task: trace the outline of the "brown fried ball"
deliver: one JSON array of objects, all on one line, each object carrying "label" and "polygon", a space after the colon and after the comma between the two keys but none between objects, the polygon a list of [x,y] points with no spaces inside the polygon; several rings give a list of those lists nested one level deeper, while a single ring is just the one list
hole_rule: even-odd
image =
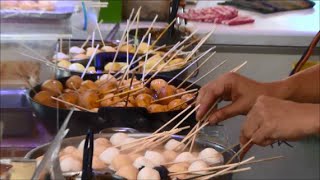
[{"label": "brown fried ball", "polygon": [[100,103],[96,101],[100,100],[99,99],[99,95],[97,91],[93,90],[88,90],[80,94],[79,99],[79,105],[87,109],[99,108]]},{"label": "brown fried ball", "polygon": [[100,85],[98,89],[98,90],[100,94],[104,94],[108,93],[113,90],[117,88],[117,84],[110,81],[111,82],[106,82]]},{"label": "brown fried ball", "polygon": [[[64,101],[68,102],[72,104],[78,104],[78,93],[74,92],[68,92],[64,93],[58,97],[60,99]],[[71,106],[64,103],[59,103],[60,105],[60,107],[65,108],[70,108]]]},{"label": "brown fried ball", "polygon": [[150,89],[157,91],[158,91],[163,87],[167,86],[168,84],[165,80],[161,79],[154,79],[156,80],[152,80],[150,85]]},{"label": "brown fried ball", "polygon": [[83,81],[80,76],[74,75],[72,76],[66,81],[65,86],[70,89],[79,89],[81,85],[81,84]]},{"label": "brown fried ball", "polygon": [[139,94],[135,99],[136,104],[138,107],[142,107],[146,108],[150,105],[153,100],[152,96],[148,94],[142,93],[144,94]]},{"label": "brown fried ball", "polygon": [[168,109],[171,110],[178,110],[185,109],[187,107],[187,103],[181,99],[176,99],[172,101],[168,104]]},{"label": "brown fried ball", "polygon": [[41,91],[36,94],[35,95],[33,98],[36,102],[40,103],[40,104],[52,107],[56,107],[57,105],[56,101],[51,98],[53,95],[54,97],[54,93],[53,93],[49,91]]},{"label": "brown fried ball", "polygon": [[[157,92],[158,96],[158,99],[161,99],[166,97],[171,96],[176,94],[176,89],[175,87],[171,85],[168,85],[163,87]],[[169,98],[161,101],[159,103],[163,105],[167,105],[168,104],[177,97],[171,97],[173,98]]]},{"label": "brown fried ball", "polygon": [[113,100],[114,94],[113,93],[109,93],[105,95],[104,94],[103,99],[106,99],[102,101],[101,100],[100,104],[102,107],[106,107],[112,105],[113,104]]},{"label": "brown fried ball", "polygon": [[151,104],[151,105],[147,107],[149,108],[147,108],[150,113],[154,113],[165,112],[167,111],[167,106],[158,104]]},{"label": "brown fried ball", "polygon": [[56,95],[61,94],[63,90],[63,86],[61,82],[57,80],[46,80],[41,86],[41,90],[44,91],[49,91],[53,93],[55,94],[53,95]]},{"label": "brown fried ball", "polygon": [[97,90],[98,89],[98,85],[92,81],[90,80],[86,80],[82,82],[80,88],[82,90]]},{"label": "brown fried ball", "polygon": [[189,94],[185,94],[181,96],[181,98],[184,102],[188,102],[195,98],[195,95],[191,94],[187,93]]}]

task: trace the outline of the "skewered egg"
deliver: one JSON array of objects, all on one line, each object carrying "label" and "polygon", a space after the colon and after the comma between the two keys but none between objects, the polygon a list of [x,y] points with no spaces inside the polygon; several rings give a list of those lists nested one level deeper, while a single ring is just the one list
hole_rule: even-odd
[{"label": "skewered egg", "polygon": [[59,53],[56,53],[53,57],[54,60],[59,60],[57,61],[62,60],[68,60],[69,58],[69,56],[61,52],[57,52]]},{"label": "skewered egg", "polygon": [[41,104],[52,107],[56,107],[57,105],[56,101],[51,98],[51,97],[55,95],[54,93],[47,91],[41,91],[36,94],[35,95],[33,98],[35,101]]},{"label": "skewered egg", "polygon": [[[95,50],[95,48],[91,47],[90,47],[86,49],[86,56],[91,57],[93,54]],[[100,53],[102,51],[98,49],[97,48],[96,54]]]},{"label": "skewered egg", "polygon": [[88,59],[89,57],[84,54],[78,54],[73,56],[73,60],[79,60]]},{"label": "skewered egg", "polygon": [[112,161],[111,164],[115,170],[119,170],[122,167],[127,166],[132,164],[133,162],[129,156],[125,154],[119,154],[115,156]]},{"label": "skewered egg", "polygon": [[127,52],[128,51],[130,53],[135,53],[136,49],[132,44],[127,45],[129,46],[125,45],[121,46],[119,50],[119,51],[123,52]]},{"label": "skewered egg", "polygon": [[128,135],[124,133],[117,133],[113,134],[110,138],[110,142],[114,145],[116,146],[122,144],[127,137],[128,139]]},{"label": "skewered egg", "polygon": [[178,110],[185,109],[187,107],[187,103],[181,99],[176,99],[172,101],[168,104],[168,109],[173,110]]},{"label": "skewered egg", "polygon": [[153,168],[155,165],[149,160],[142,156],[139,157],[135,159],[137,160],[134,161],[133,166],[139,169],[139,168],[144,167],[148,167]]},{"label": "skewered egg", "polygon": [[148,52],[150,48],[150,47],[147,43],[143,42],[141,44],[140,42],[139,52],[144,54]]},{"label": "skewered egg", "polygon": [[196,171],[200,172],[196,172],[194,173],[201,174],[206,172],[208,171],[201,171],[198,170],[201,170],[210,167],[206,164],[207,163],[201,160],[199,160],[194,162],[189,166],[188,171]]},{"label": "skewered egg", "polygon": [[67,88],[72,89],[76,89],[80,88],[80,86],[83,81],[80,76],[74,75],[69,78],[68,79],[65,84]]},{"label": "skewered egg", "polygon": [[65,172],[80,171],[82,169],[82,165],[80,161],[70,155],[66,157],[61,160],[60,161],[60,166],[62,171]]},{"label": "skewered egg", "polygon": [[165,163],[165,159],[159,152],[153,151],[146,151],[144,157],[149,160],[156,166],[158,166]]},{"label": "skewered egg", "polygon": [[175,162],[187,162],[191,163],[192,162],[196,159],[192,154],[193,153],[187,152],[182,152],[182,153],[178,155],[174,161]]},{"label": "skewered egg", "polygon": [[85,50],[83,48],[75,46],[74,46],[69,49],[69,53],[74,54],[81,54],[85,53]]},{"label": "skewered egg", "polygon": [[159,172],[152,168],[148,167],[144,167],[143,169],[139,171],[137,178],[137,180],[160,180],[160,176]]},{"label": "skewered egg", "polygon": [[167,151],[168,150],[178,151],[184,148],[185,144],[184,143],[180,143],[180,142],[174,139],[170,139],[165,145],[164,147]]},{"label": "skewered egg", "polygon": [[165,157],[166,162],[170,162],[175,161],[173,160],[177,157],[177,153],[175,151],[171,150],[165,150],[163,153],[164,159]]},{"label": "skewered egg", "polygon": [[[157,54],[154,55],[146,61],[145,65],[145,69],[147,70],[151,70],[154,66],[155,68],[156,63],[158,65],[160,65],[164,63],[163,61],[159,61],[161,60],[161,56]],[[154,68],[153,70],[155,70]]]},{"label": "skewered egg", "polygon": [[167,110],[167,106],[158,104],[150,104],[152,105],[148,106],[147,110],[151,113],[155,113],[164,112]]},{"label": "skewered egg", "polygon": [[88,109],[99,108],[100,103],[96,101],[100,100],[99,99],[99,96],[97,92],[93,90],[88,90],[84,92],[79,96],[79,105],[83,107]]},{"label": "skewered egg", "polygon": [[155,90],[157,92],[163,87],[167,86],[168,84],[165,80],[161,79],[155,79],[153,80],[152,80],[150,85],[150,89]]},{"label": "skewered egg", "polygon": [[82,72],[86,69],[85,68],[82,64],[78,63],[74,63],[70,65],[69,68],[70,71]]},{"label": "skewered egg", "polygon": [[224,160],[222,154],[215,150],[216,149],[211,148],[207,148],[203,150],[199,153],[199,158],[204,160],[208,165],[211,165],[223,163]]},{"label": "skewered egg", "polygon": [[179,64],[182,64],[186,61],[182,58],[176,58],[172,60],[168,63],[168,64],[172,66],[173,65],[179,65],[182,66]]},{"label": "skewered egg", "polygon": [[119,153],[120,155],[120,153],[119,149],[113,147],[109,147],[100,154],[99,157],[103,162],[107,164],[111,164],[111,163],[115,156],[116,157]]},{"label": "skewered egg", "polygon": [[116,49],[110,46],[104,46],[100,49],[103,51],[108,52],[116,52]]},{"label": "skewered egg", "polygon": [[144,94],[139,94],[135,99],[136,104],[138,107],[142,107],[147,108],[149,106],[150,106],[151,103],[153,99],[151,95],[143,93]]},{"label": "skewered egg", "polygon": [[61,82],[57,80],[46,80],[41,86],[41,90],[43,91],[47,91],[51,92],[55,95],[61,94],[63,90],[63,86]]},{"label": "skewered egg", "polygon": [[129,165],[127,166],[121,167],[116,173],[116,175],[118,175],[127,179],[130,180],[136,179],[138,174],[138,169],[131,165]]},{"label": "skewered egg", "polygon": [[58,66],[63,68],[68,69],[71,64],[69,61],[65,60],[60,60],[57,64]]}]

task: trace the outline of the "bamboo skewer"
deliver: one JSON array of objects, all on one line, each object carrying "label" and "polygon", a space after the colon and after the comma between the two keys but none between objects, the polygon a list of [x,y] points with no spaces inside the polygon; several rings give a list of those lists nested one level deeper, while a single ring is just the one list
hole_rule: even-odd
[{"label": "bamboo skewer", "polygon": [[102,99],[95,101],[97,102],[101,102],[105,100],[110,99],[114,97],[120,96],[126,94],[133,92],[138,91],[144,88],[145,87],[141,87],[139,88],[133,89],[123,92],[113,95],[115,96],[103,98]]},{"label": "bamboo skewer", "polygon": [[[140,10],[138,13],[136,27],[135,35],[134,40],[134,44],[137,45],[138,45],[139,41],[138,43],[138,33],[140,18],[140,12],[141,14]],[[142,6],[138,7],[141,8],[141,7]]]},{"label": "bamboo skewer", "polygon": [[149,51],[150,44],[151,38],[151,33],[149,33],[148,40],[148,46],[147,47],[148,51],[147,51],[143,65],[142,77],[142,81],[144,81],[145,77],[145,66],[148,59]]},{"label": "bamboo skewer", "polygon": [[[96,27],[98,31],[99,35],[101,39],[101,41],[103,45],[103,46],[107,46],[106,45],[103,38],[100,27],[98,26],[100,26],[96,21]],[[101,22],[103,21],[102,19]]]},{"label": "bamboo skewer", "polygon": [[[183,179],[184,180],[192,179],[197,180],[211,179],[207,177],[209,177],[209,176],[214,174],[215,173],[217,172],[210,172],[210,173],[199,175],[193,176]],[[232,174],[230,173],[234,174],[237,173],[251,170],[251,167],[245,167],[247,168],[242,168],[234,170],[229,170],[221,174],[220,175],[220,176],[228,174]]]},{"label": "bamboo skewer", "polygon": [[89,61],[86,66],[84,71],[81,76],[81,79],[83,79],[83,77],[84,77],[86,73],[88,68],[89,68],[90,65],[93,60],[93,58],[94,58],[97,51],[99,47],[99,44],[98,44],[95,49],[92,55],[91,56]]},{"label": "bamboo skewer", "polygon": [[[195,173],[205,171],[210,171],[226,168],[232,166],[236,164],[239,164],[237,163],[234,163],[230,164],[226,164],[217,166],[207,167],[209,168],[204,168],[200,170],[187,171],[177,172],[171,172],[170,171],[169,176],[172,176],[184,174]],[[251,161],[246,163],[241,164],[243,165],[246,165],[258,163],[263,162],[275,160],[280,159],[285,157],[283,156],[274,156],[276,157],[264,158],[260,159]]]},{"label": "bamboo skewer", "polygon": [[187,89],[191,87],[199,81],[207,76],[218,68],[224,64],[227,60],[225,60],[219,64],[205,74],[199,78],[195,81],[193,82],[186,88],[184,89]]},{"label": "bamboo skewer", "polygon": [[81,110],[89,112],[94,112],[90,110],[82,107],[75,104],[70,103],[66,101],[60,99],[52,96],[51,98],[59,102],[61,102],[68,105],[72,106]]},{"label": "bamboo skewer", "polygon": [[31,58],[35,60],[37,60],[46,64],[47,65],[52,67],[55,68],[55,64],[48,60],[44,60],[30,55],[23,53],[19,52],[19,54],[20,54],[27,57]]},{"label": "bamboo skewer", "polygon": [[191,63],[177,74],[177,75],[170,79],[170,81],[168,81],[168,85],[169,84],[183,73],[187,70],[193,65],[197,62],[208,53],[216,47],[213,47],[209,49],[203,53]]},{"label": "bamboo skewer", "polygon": [[[173,107],[167,110],[168,111],[170,111],[183,105],[183,104],[188,103],[194,100],[195,100],[195,96],[194,98],[188,100],[181,103],[176,106]],[[195,102],[191,104],[195,105],[194,104]],[[195,94],[198,92],[194,93]]]},{"label": "bamboo skewer", "polygon": [[236,72],[242,68],[243,66],[247,64],[247,61],[245,61],[245,62],[236,67],[229,72]]},{"label": "bamboo skewer", "polygon": [[190,93],[197,91],[199,90],[197,89],[192,89],[187,91],[179,93],[173,95],[158,99],[152,102],[153,103],[154,103],[165,100],[175,97]]},{"label": "bamboo skewer", "polygon": [[176,22],[177,18],[174,18],[161,33],[156,40],[152,43],[151,48],[153,48],[156,44],[162,37],[173,24],[174,23]]},{"label": "bamboo skewer", "polygon": [[246,144],[242,146],[240,150],[230,158],[228,162],[225,164],[227,164],[231,163],[234,159],[236,157],[249,145],[252,143],[253,139],[250,139]]},{"label": "bamboo skewer", "polygon": [[204,60],[199,66],[186,77],[177,87],[178,88],[180,88],[193,74],[197,71],[209,60],[210,60],[211,57],[216,54],[216,50],[215,52],[211,53],[211,55],[209,55],[209,57]]},{"label": "bamboo skewer", "polygon": [[82,49],[85,47],[91,38],[91,35],[89,35],[86,40],[81,46]]}]

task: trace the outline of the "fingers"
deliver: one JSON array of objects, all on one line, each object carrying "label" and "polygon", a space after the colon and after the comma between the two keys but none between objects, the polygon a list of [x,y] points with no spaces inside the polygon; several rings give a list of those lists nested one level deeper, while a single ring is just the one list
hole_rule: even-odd
[{"label": "fingers", "polygon": [[235,102],[225,106],[217,110],[213,113],[212,114],[209,119],[210,123],[213,124],[217,123],[224,120],[232,117],[238,115],[240,115],[242,111],[241,110],[245,103],[245,102],[240,99],[236,101]]},{"label": "fingers", "polygon": [[253,107],[251,111],[248,113],[247,118],[243,124],[241,129],[240,138],[240,143],[243,145],[247,143],[253,136],[254,133],[258,130],[261,125],[261,118],[259,118],[259,115],[255,108]]}]

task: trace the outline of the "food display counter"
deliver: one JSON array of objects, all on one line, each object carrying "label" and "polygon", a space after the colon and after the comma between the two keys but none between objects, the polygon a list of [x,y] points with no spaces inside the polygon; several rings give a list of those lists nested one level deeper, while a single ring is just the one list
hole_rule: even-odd
[{"label": "food display counter", "polygon": [[[39,164],[47,151],[52,150],[49,143],[58,140],[59,128],[63,127],[63,123],[73,104],[79,110],[73,114],[68,127],[71,131],[63,141],[60,153],[61,169],[65,172],[83,170],[81,163],[86,161],[82,153],[93,133],[103,133],[95,136],[95,148],[92,153],[94,170],[101,168],[112,170],[112,178],[120,178],[116,175],[138,178],[145,177],[158,179],[165,176],[152,168],[147,169],[147,160],[154,159],[151,164],[163,165],[173,172],[181,168],[187,171],[205,168],[212,162],[204,160],[197,164],[190,163],[187,167],[170,166],[183,153],[182,159],[202,158],[214,154],[215,165],[220,165],[223,161],[240,162],[240,158],[236,156],[240,146],[232,147],[239,142],[240,128],[245,116],[237,116],[221,123],[217,126],[207,126],[200,131],[195,146],[197,151],[190,153],[184,149],[180,155],[172,159],[177,147],[172,147],[187,137],[188,142],[193,143],[188,136],[189,131],[176,130],[174,125],[167,126],[165,122],[176,118],[184,112],[183,126],[196,126],[195,115],[188,100],[179,105],[170,107],[170,103],[176,99],[169,96],[184,92],[187,86],[193,90],[202,86],[246,61],[246,65],[237,72],[258,81],[268,82],[286,78],[294,65],[299,59],[319,29],[320,25],[320,3],[316,1],[313,9],[284,12],[268,15],[264,15],[239,9],[240,14],[251,16],[256,21],[252,24],[231,26],[189,21],[187,25],[178,25],[180,29],[187,30],[191,33],[196,30],[195,38],[204,38],[209,31],[213,33],[190,58],[192,62],[203,55],[203,59],[208,58],[207,64],[196,70],[199,65],[189,68],[188,64],[181,66],[175,74],[152,76],[152,72],[157,74],[162,70],[160,65],[151,64],[150,76],[144,77],[145,68],[135,72],[136,78],[120,79],[116,76],[120,68],[112,73],[117,78],[108,93],[112,92],[127,101],[124,105],[117,102],[118,107],[102,107],[94,105],[99,100],[104,78],[100,78],[107,72],[106,67],[109,61],[99,65],[103,53],[112,54],[111,60],[117,55],[117,47],[121,41],[127,22],[121,22],[117,33],[108,44],[100,40],[105,38],[116,24],[102,23],[98,32],[92,34],[70,25],[79,17],[72,16],[70,19],[53,23],[46,23],[38,21],[24,25],[18,22],[1,22],[8,25],[1,29],[1,98],[0,151],[1,158],[19,157],[36,158]],[[286,157],[280,160],[249,165],[253,170],[220,177],[225,179],[319,179],[320,159],[319,138],[311,138],[287,144],[276,144],[272,147],[261,147],[255,146],[246,154],[245,159],[254,156],[260,158],[282,155]],[[55,101],[43,101],[35,98],[39,92],[45,90],[51,92],[62,84],[61,93],[81,93],[98,90],[86,98],[88,102],[62,105]],[[100,69],[95,69],[93,74],[86,73],[82,81],[82,72],[76,72],[80,68],[71,69],[69,64],[54,68],[55,61],[49,61],[50,65],[43,63],[44,58],[52,60],[56,54],[57,65],[62,60],[71,62],[73,55],[68,49],[75,46],[86,54],[91,51],[93,55],[86,55],[85,61],[72,62],[81,64],[81,69],[92,67],[104,67]],[[148,82],[141,101],[148,105],[139,106],[135,96],[132,102],[129,98],[136,89],[122,89],[122,80],[126,81],[126,85],[138,82],[143,84],[148,77],[154,78]],[[154,55],[167,56],[163,61],[164,66],[180,53],[179,58],[182,59],[190,56],[169,49]],[[188,69],[185,73],[193,72],[186,83],[182,79],[172,80],[173,85],[169,88],[168,82],[184,68]],[[198,1],[196,5],[187,6],[187,8],[200,8],[208,6],[215,6],[221,1]],[[125,152],[129,149],[137,149],[145,154],[143,161],[136,162],[139,155]],[[130,58],[145,56],[147,51],[135,52],[139,48],[132,46]],[[81,80],[79,87],[73,87],[77,82],[66,84],[72,74]],[[319,63],[320,51],[316,49],[310,59],[312,62]],[[135,166],[126,172],[119,172],[122,163]],[[4,70],[8,67],[18,72],[4,80],[3,75],[12,70]],[[123,62],[130,66],[128,45],[127,54],[123,51]],[[140,21],[139,28],[148,28],[152,22]],[[158,28],[166,28],[168,23],[158,22],[153,25]],[[84,43],[89,34],[93,35],[95,42]],[[21,72],[31,75],[26,79],[15,80],[21,76]],[[169,102],[150,107],[153,102],[163,102],[169,98]],[[124,146],[136,141],[142,145],[130,147]],[[144,173],[134,171],[142,165],[146,169]],[[129,103],[133,105],[132,109],[117,109],[120,105],[126,108]],[[40,54],[27,57],[21,54],[30,54],[34,50]],[[168,134],[153,132],[164,127]],[[216,46],[214,54],[206,54],[212,46]],[[57,73],[60,69],[69,71],[67,75]],[[155,138],[154,141],[141,142],[139,138],[144,139]],[[57,52],[65,54],[66,58],[58,58]],[[60,82],[47,81],[48,87],[43,82],[55,78]],[[26,27],[26,31],[18,33],[21,26]],[[156,145],[155,139],[162,143],[164,147]],[[87,82],[86,89],[81,88],[83,82]],[[219,107],[228,104],[225,102],[219,102]],[[63,160],[63,153],[71,156]],[[113,162],[112,157],[117,155],[118,160]],[[187,93],[194,100],[195,94]],[[18,68],[14,63],[22,61]],[[48,96],[61,97],[56,93]],[[104,96],[105,100],[116,99]],[[137,66],[143,64],[142,57]],[[174,129],[181,134],[175,136]],[[129,141],[124,145],[120,143],[125,140]],[[184,53],[192,53],[191,48]],[[159,71],[151,71],[155,66]],[[183,99],[182,93],[177,99]],[[216,66],[220,67],[209,73]],[[96,27],[88,29],[96,31]],[[160,152],[167,152],[163,156]],[[155,80],[160,78],[166,81]],[[86,65],[92,60],[92,64]],[[70,155],[72,150],[74,157]],[[102,151],[97,155],[97,151]]]}]

